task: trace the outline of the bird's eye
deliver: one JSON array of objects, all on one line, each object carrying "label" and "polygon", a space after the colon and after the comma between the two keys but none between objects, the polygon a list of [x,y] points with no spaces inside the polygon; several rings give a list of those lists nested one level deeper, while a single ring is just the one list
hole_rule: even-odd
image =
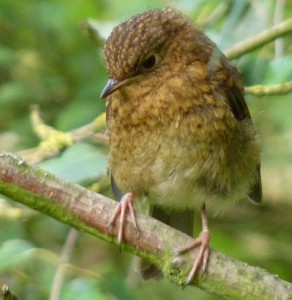
[{"label": "bird's eye", "polygon": [[151,55],[147,58],[146,58],[142,64],[143,69],[148,71],[149,70],[153,69],[153,68],[156,64],[156,59],[155,55]]}]

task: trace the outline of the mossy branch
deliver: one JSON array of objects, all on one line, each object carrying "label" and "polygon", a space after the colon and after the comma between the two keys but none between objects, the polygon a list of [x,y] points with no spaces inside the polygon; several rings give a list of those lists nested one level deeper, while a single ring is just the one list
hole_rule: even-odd
[{"label": "mossy branch", "polygon": [[[0,154],[0,193],[71,226],[78,230],[86,232],[116,245],[117,227],[108,227],[108,223],[116,205],[115,201],[77,185],[62,180],[36,167],[32,167],[22,160],[8,154]],[[192,284],[212,293],[231,299],[288,299],[292,294],[292,285],[257,267],[253,267],[212,250],[207,272],[203,275],[199,274]],[[173,250],[184,244],[192,242],[192,238],[150,217],[136,214],[139,228],[138,234],[129,217],[125,232],[125,242],[122,247],[125,250],[147,259],[160,268],[166,277],[173,282],[179,285],[183,284],[197,252],[195,251],[179,257],[172,257]]]}]

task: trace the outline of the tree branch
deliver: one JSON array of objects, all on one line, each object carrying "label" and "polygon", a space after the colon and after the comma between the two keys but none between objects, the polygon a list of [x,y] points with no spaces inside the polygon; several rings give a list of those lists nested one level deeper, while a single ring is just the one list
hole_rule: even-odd
[{"label": "tree branch", "polygon": [[247,39],[237,44],[230,49],[225,52],[226,57],[231,60],[239,57],[257,48],[274,40],[279,37],[284,35],[290,32],[292,32],[292,18],[289,19],[284,21],[276,25],[271,28],[266,30],[255,36]]},{"label": "tree branch", "polygon": [[[108,228],[108,222],[113,213],[117,202],[79,186],[59,179],[52,175],[38,168],[30,166],[23,161],[9,154],[0,154],[0,193],[71,226],[77,229],[88,233],[112,243],[117,244],[117,228]],[[281,299],[285,299],[292,294],[292,285],[278,278],[257,267],[253,267],[212,250],[207,272],[203,275],[199,274],[192,284],[212,293],[231,299]],[[192,242],[192,238],[152,218],[137,214],[137,220],[139,228],[138,234],[129,217],[125,232],[125,242],[123,248],[132,253],[147,259],[160,268],[166,277],[173,282],[182,285],[185,280],[197,252],[195,251],[179,257],[172,257],[173,250],[184,244]]]}]

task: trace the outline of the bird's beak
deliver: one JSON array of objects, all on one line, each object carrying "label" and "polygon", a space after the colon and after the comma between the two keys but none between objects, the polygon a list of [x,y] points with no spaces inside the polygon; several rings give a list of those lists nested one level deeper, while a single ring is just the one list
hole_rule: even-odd
[{"label": "bird's beak", "polygon": [[113,79],[110,78],[101,93],[100,98],[103,99],[107,97],[121,87],[126,85],[128,81],[126,80],[121,81],[117,81]]}]

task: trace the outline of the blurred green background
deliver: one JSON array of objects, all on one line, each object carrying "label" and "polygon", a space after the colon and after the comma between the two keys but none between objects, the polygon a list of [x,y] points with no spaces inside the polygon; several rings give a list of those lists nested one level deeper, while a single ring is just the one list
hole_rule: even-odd
[{"label": "blurred green background", "polygon": [[[240,41],[272,26],[277,19],[292,18],[292,1],[248,1],[184,0],[180,1],[130,0],[126,1],[110,0],[35,0],[17,1],[1,0],[0,5],[0,151],[14,152],[37,146],[39,142],[32,129],[30,118],[30,106],[38,103],[44,122],[60,130],[68,131],[89,123],[105,109],[105,102],[98,97],[107,79],[102,56],[102,49],[91,40],[81,24],[85,20],[89,20],[104,38],[115,25],[133,15],[151,8],[173,6],[183,11],[204,28],[206,32],[219,46],[223,51]],[[292,281],[292,123],[292,94],[282,96],[264,97],[246,96],[254,122],[262,139],[262,171],[264,199],[262,205],[254,206],[248,202],[239,204],[220,216],[210,216],[210,227],[212,235],[211,246],[225,254],[267,270],[285,280]],[[32,211],[0,195],[0,280],[5,281],[20,299],[49,299],[60,254],[70,228],[48,217]],[[124,252],[120,255],[117,248],[86,234],[80,233],[66,274],[59,299],[179,299],[220,299],[190,286],[184,290],[164,280],[159,282],[141,282],[132,271],[132,256]],[[277,41],[277,45],[273,42],[234,61],[242,72],[246,86],[258,84],[274,84],[292,80],[292,34]],[[88,139],[64,151],[60,157],[43,162],[40,166],[62,177],[89,187],[106,173],[106,148]],[[196,231],[200,230],[199,215]]]}]

